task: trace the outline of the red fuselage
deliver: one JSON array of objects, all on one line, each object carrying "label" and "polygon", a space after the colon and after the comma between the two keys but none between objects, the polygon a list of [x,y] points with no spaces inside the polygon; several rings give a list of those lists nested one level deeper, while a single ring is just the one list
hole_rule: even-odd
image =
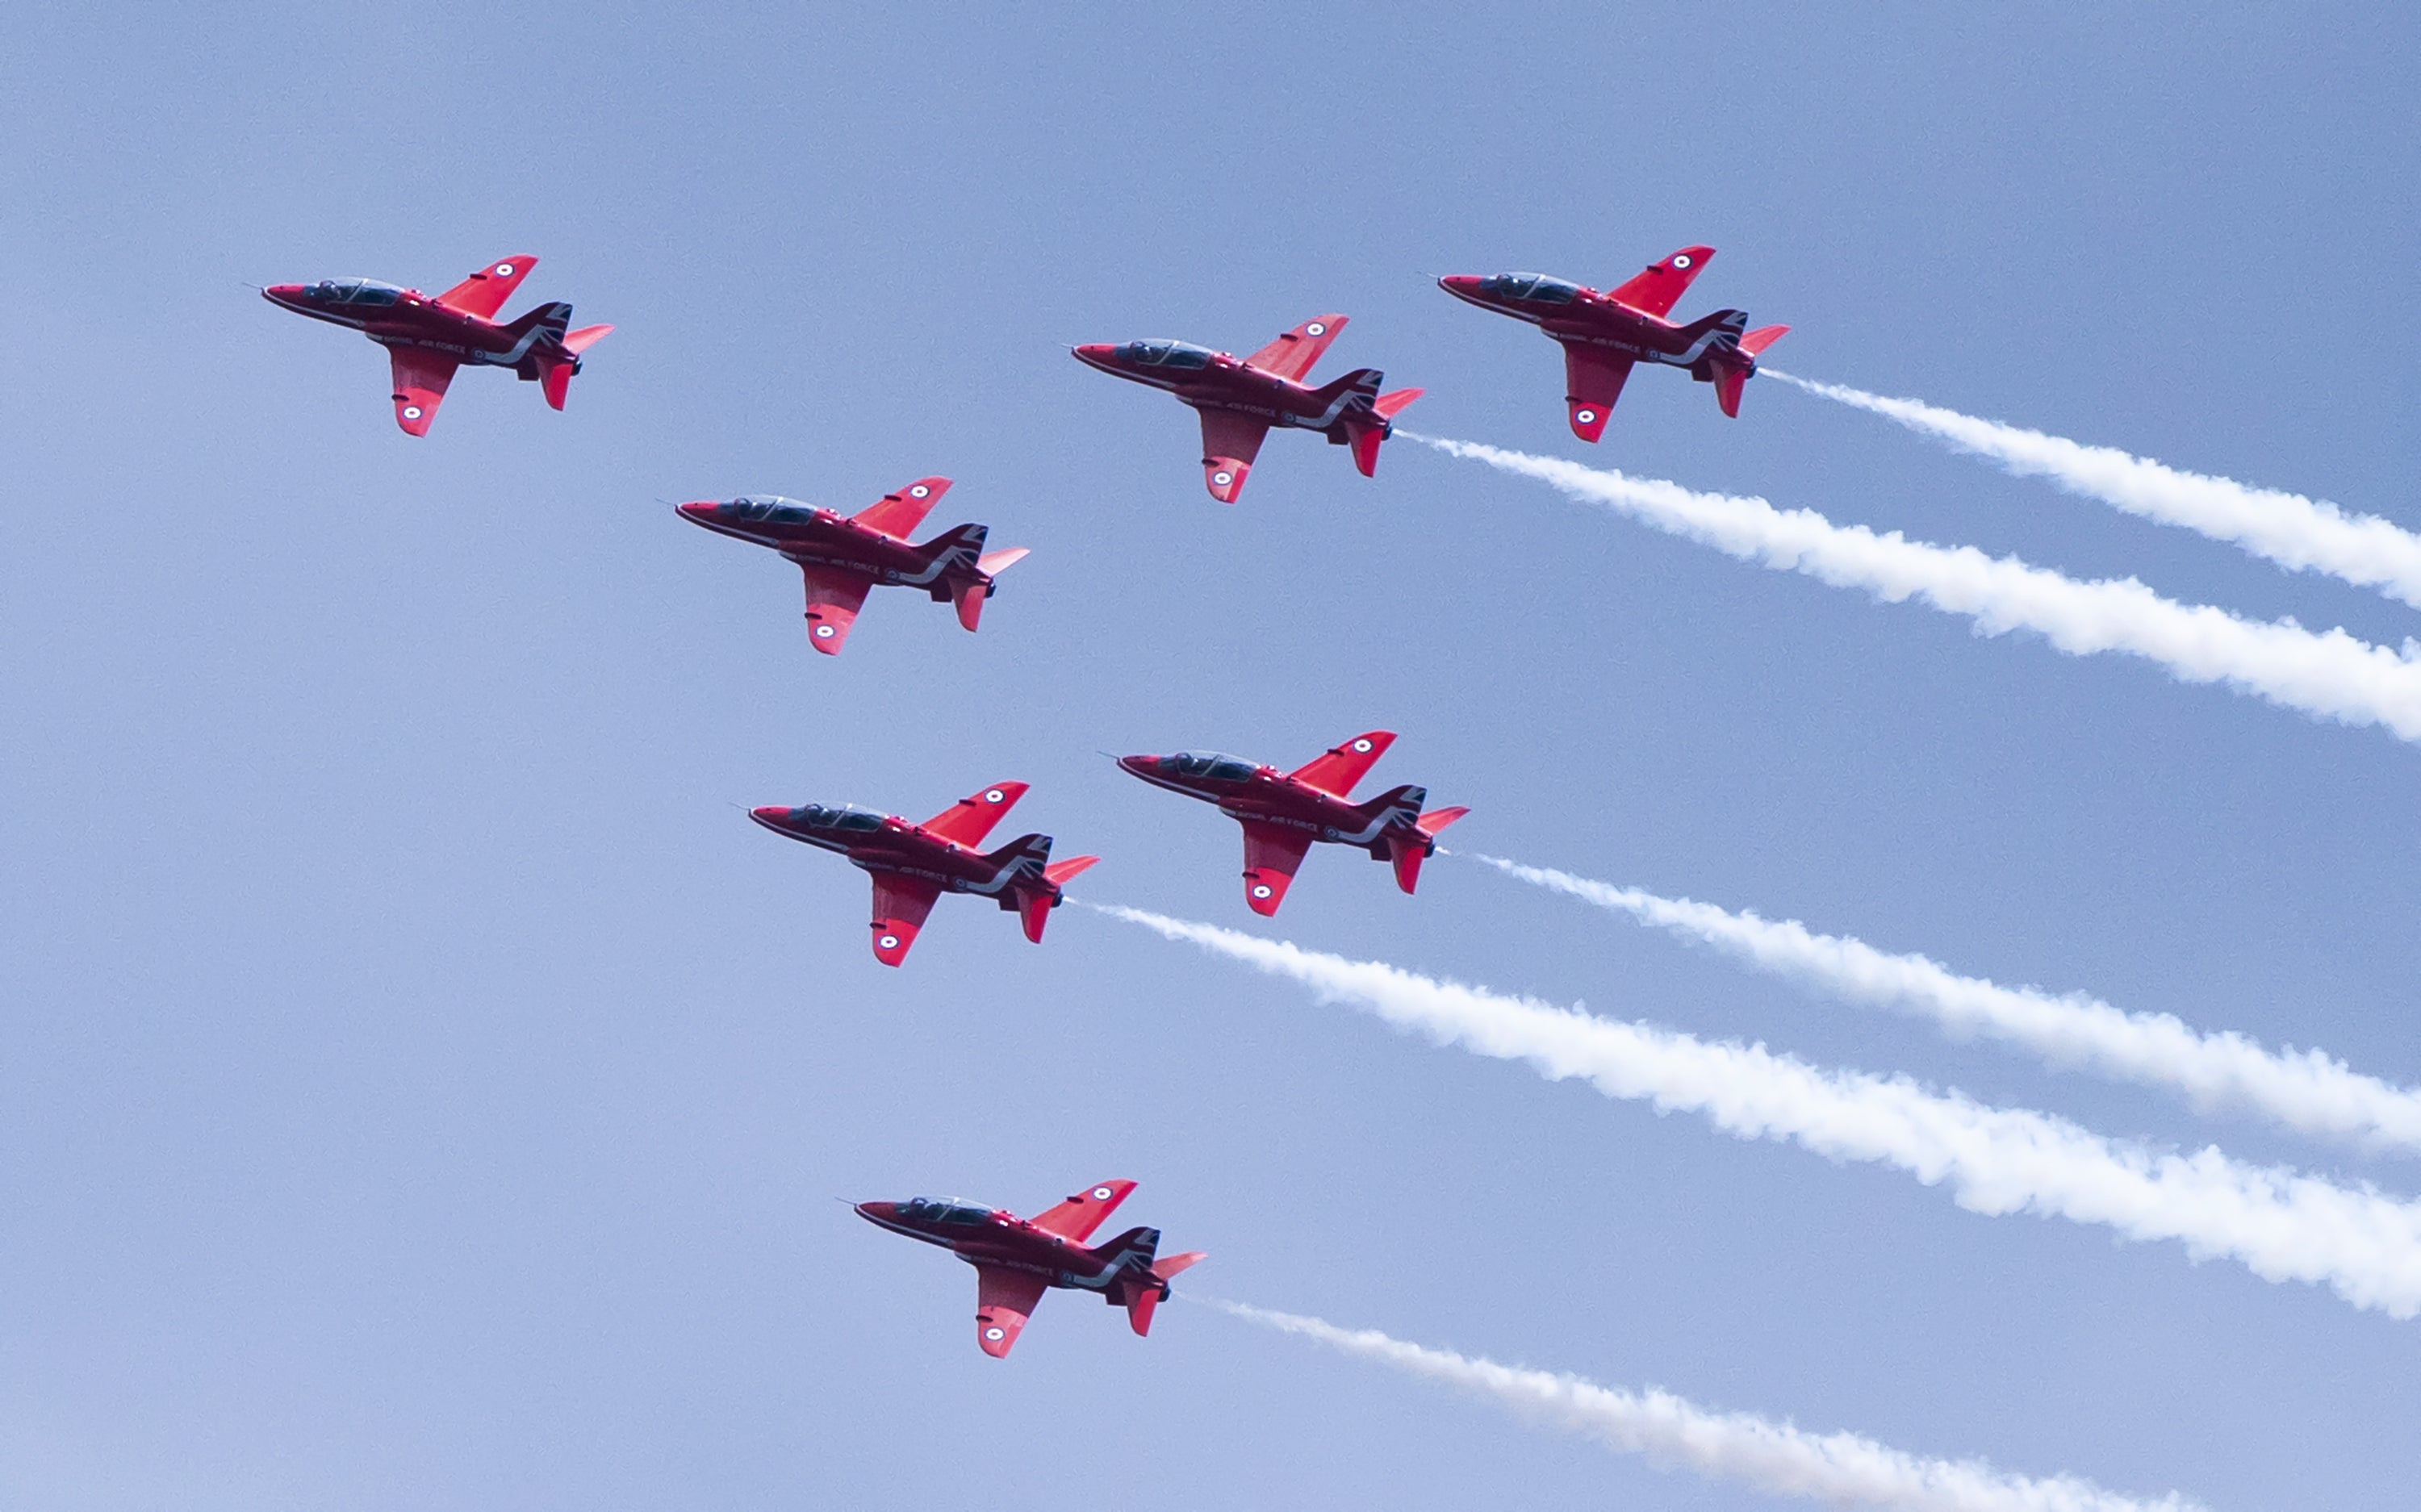
[{"label": "red fuselage", "polygon": [[1117,758],[1120,768],[1146,782],[1210,803],[1227,817],[1300,832],[1310,839],[1368,850],[1375,859],[1389,860],[1389,834],[1404,839],[1418,836],[1417,822],[1427,791],[1417,786],[1395,789],[1376,814],[1342,797],[1319,790],[1271,767],[1215,753],[1180,753],[1173,756],[1135,755]]},{"label": "red fuselage", "polygon": [[529,369],[523,376],[537,378],[537,360],[560,348],[560,322],[553,327],[523,318],[506,326],[451,308],[418,291],[363,278],[271,286],[261,290],[265,298],[280,306],[316,320],[349,327],[389,348],[414,348],[443,354],[458,363]]},{"label": "red fuselage", "polygon": [[[1148,1274],[1151,1255],[1148,1245],[1106,1255],[1067,1238],[1046,1231],[1010,1212],[946,1198],[865,1202],[854,1206],[860,1216],[890,1231],[947,1249],[967,1263],[1016,1271],[1038,1277],[1048,1286],[1106,1292],[1131,1273]],[[1158,1231],[1145,1230],[1157,1244]]]},{"label": "red fuselage", "polygon": [[1056,907],[1060,889],[1044,876],[1053,840],[1048,835],[1027,835],[1012,843],[1012,853],[985,853],[931,833],[903,818],[855,806],[809,804],[798,807],[762,806],[751,809],[751,818],[771,831],[841,855],[868,873],[887,874],[927,883],[944,892],[975,894],[997,898],[1004,909],[1016,910],[1015,892],[1023,888],[1040,894]]},{"label": "red fuselage", "polygon": [[1325,433],[1335,444],[1348,444],[1347,421],[1367,424],[1385,435],[1392,427],[1370,408],[1384,376],[1377,369],[1365,369],[1316,389],[1259,369],[1232,354],[1177,341],[1154,340],[1110,344],[1086,344],[1071,349],[1078,359],[1103,372],[1167,391],[1198,411],[1226,411],[1250,417],[1270,427],[1304,429]]},{"label": "red fuselage", "polygon": [[935,601],[950,601],[964,584],[979,586],[987,598],[996,589],[994,579],[978,568],[987,527],[963,526],[939,553],[868,527],[836,512],[777,496],[743,496],[735,500],[690,502],[676,507],[680,516],[711,531],[773,549],[802,567],[824,568],[881,584],[924,588]]},{"label": "red fuselage", "polygon": [[1604,293],[1566,281],[1527,273],[1486,276],[1450,275],[1437,280],[1442,288],[1468,304],[1534,324],[1557,341],[1598,348],[1632,362],[1649,362],[1690,369],[1714,364],[1733,364],[1754,369],[1755,358],[1738,349],[1737,339],[1746,321],[1741,311],[1723,311],[1686,325],[1678,325],[1624,304]]}]

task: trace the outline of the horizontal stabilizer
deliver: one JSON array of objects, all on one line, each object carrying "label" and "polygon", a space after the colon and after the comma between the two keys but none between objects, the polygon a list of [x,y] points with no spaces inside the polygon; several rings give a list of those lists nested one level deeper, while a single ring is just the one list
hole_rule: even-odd
[{"label": "horizontal stabilizer", "polygon": [[1758,328],[1742,335],[1739,342],[1741,349],[1752,356],[1760,354],[1791,329],[1788,325],[1777,324]]},{"label": "horizontal stabilizer", "polygon": [[985,553],[980,556],[976,564],[978,570],[987,576],[994,576],[1030,554],[1030,549],[1023,547],[1014,547]]},{"label": "horizontal stabilizer", "polygon": [[1729,417],[1737,418],[1745,380],[1750,374],[1750,368],[1724,364],[1714,367],[1712,378],[1719,404],[1724,413]]},{"label": "horizontal stabilizer", "polygon": [[1432,837],[1471,812],[1467,806],[1453,806],[1421,814],[1415,825],[1423,834]]},{"label": "horizontal stabilizer", "polygon": [[1165,1282],[1207,1257],[1207,1252],[1188,1252],[1157,1259],[1151,1268],[1151,1272],[1156,1279]]},{"label": "horizontal stabilizer", "polygon": [[1373,402],[1373,409],[1383,418],[1391,418],[1425,395],[1425,389],[1414,387],[1393,391],[1380,396]]},{"label": "horizontal stabilizer", "polygon": [[1055,886],[1064,886],[1068,881],[1098,863],[1101,857],[1086,855],[1071,858],[1047,865],[1044,870],[1044,879]]},{"label": "horizontal stabilizer", "polygon": [[587,326],[567,333],[563,339],[563,347],[574,356],[578,356],[616,329],[612,323]]}]

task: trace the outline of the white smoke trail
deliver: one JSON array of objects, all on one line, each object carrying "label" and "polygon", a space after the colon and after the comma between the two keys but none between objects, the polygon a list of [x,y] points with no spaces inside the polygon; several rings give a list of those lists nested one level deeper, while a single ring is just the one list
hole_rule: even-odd
[{"label": "white smoke trail", "polygon": [[2319,1051],[2274,1052],[2240,1033],[2199,1033],[2170,1014],[2130,1013],[2084,993],[2060,995],[1957,974],[1924,955],[1888,955],[1858,940],[1814,933],[1796,921],[1778,922],[1485,855],[1457,852],[1517,878],[1721,948],[1760,969],[1826,990],[1845,1000],[1929,1017],[1955,1035],[1978,1034],[2034,1050],[2055,1066],[2085,1066],[2117,1079],[2181,1091],[2200,1108],[2241,1107],[2299,1131],[2408,1154],[2421,1154],[2421,1088],[2399,1087],[2356,1071]]},{"label": "white smoke trail", "polygon": [[1833,522],[1810,509],[1780,510],[1762,498],[1696,492],[1675,484],[1481,444],[1399,432],[1412,440],[1546,483],[1571,496],[1770,568],[1801,571],[1836,586],[1861,588],[1888,602],[1915,596],[1946,612],[1970,617],[1983,634],[2031,629],[2069,654],[2121,651],[2155,662],[2185,682],[2222,682],[2288,708],[2357,725],[2381,725],[2408,741],[2421,742],[2421,643],[2407,640],[2401,654],[2334,629],[2316,634],[2290,621],[2253,622],[2210,606],[2186,605],[2159,596],[2135,579],[2082,581],[2009,557],[1994,559],[1971,547],[1947,548]]},{"label": "white smoke trail", "polygon": [[2222,477],[2187,472],[2112,447],[2086,444],[1915,401],[1800,378],[1762,366],[1758,371],[1813,394],[1886,417],[1915,432],[1996,462],[2015,475],[2045,477],[2068,491],[2107,503],[2126,512],[2223,540],[2289,569],[2321,571],[2356,585],[2375,588],[2410,605],[2421,606],[2421,538],[2379,516],[2348,513],[2333,504]]},{"label": "white smoke trail", "polygon": [[1492,1397],[1524,1415],[1591,1437],[1619,1452],[1643,1455],[1661,1469],[1680,1464],[1709,1478],[1742,1483],[1768,1493],[1810,1498],[1836,1506],[1885,1509],[1889,1512],[2195,1512],[2198,1504],[2173,1492],[2153,1501],[2122,1495],[2071,1475],[2039,1479],[2004,1473],[1980,1460],[1945,1460],[1914,1456],[1852,1433],[1814,1434],[1746,1412],[1712,1412],[1659,1388],[1634,1393],[1599,1385],[1578,1377],[1516,1367],[1405,1342],[1373,1330],[1345,1330],[1317,1318],[1211,1299],[1197,1299],[1251,1322],[1329,1345],[1340,1351]]},{"label": "white smoke trail", "polygon": [[1738,1137],[1787,1140],[1836,1161],[1874,1161],[1908,1171],[1928,1185],[1947,1181],[1960,1206],[1989,1216],[2028,1211],[2109,1226],[2129,1239],[2180,1240],[2195,1259],[2225,1254],[2267,1280],[2325,1283],[2350,1302],[2406,1319],[2421,1311],[2421,1208],[2285,1169],[2246,1166],[2211,1146],[2186,1156],[2113,1141],[2048,1114],[1986,1106],[1956,1093],[1932,1093],[1907,1078],[1822,1069],[1750,1044],[1706,1042],[1685,1034],[1544,1004],[1130,908],[1088,905],[1111,915],[1309,987],[1319,999],[1362,1007],[1394,1026],[1494,1058],[1523,1061],[1549,1079],[1584,1078],[1607,1097],[1696,1113]]}]

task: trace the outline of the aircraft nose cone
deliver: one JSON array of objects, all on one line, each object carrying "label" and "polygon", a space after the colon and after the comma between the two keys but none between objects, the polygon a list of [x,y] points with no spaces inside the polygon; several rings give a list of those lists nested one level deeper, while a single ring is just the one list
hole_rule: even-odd
[{"label": "aircraft nose cone", "polygon": [[882,1222],[894,1218],[898,1204],[886,1201],[871,1201],[855,1204],[853,1208],[860,1216],[875,1222]]},{"label": "aircraft nose cone", "polygon": [[260,291],[266,300],[283,305],[294,305],[302,301],[305,286],[298,284],[281,284],[263,288]]},{"label": "aircraft nose cone", "polygon": [[1156,755],[1139,754],[1117,757],[1117,764],[1131,773],[1139,774],[1156,766],[1159,758]]},{"label": "aircraft nose cone", "polygon": [[752,808],[749,815],[753,820],[770,828],[783,828],[792,812],[787,807],[779,805],[765,805]]},{"label": "aircraft nose cone", "polygon": [[675,507],[679,514],[695,522],[712,518],[719,508],[719,501],[696,501],[679,504]]},{"label": "aircraft nose cone", "polygon": [[1112,344],[1100,343],[1080,344],[1071,349],[1071,354],[1081,361],[1097,367],[1109,367],[1115,348]]}]

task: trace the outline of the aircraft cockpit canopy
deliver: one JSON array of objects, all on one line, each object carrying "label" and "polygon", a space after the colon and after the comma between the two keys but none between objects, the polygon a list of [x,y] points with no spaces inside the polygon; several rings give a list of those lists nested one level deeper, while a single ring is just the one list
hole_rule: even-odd
[{"label": "aircraft cockpit canopy", "polygon": [[322,280],[312,288],[312,295],[321,303],[379,306],[394,305],[404,291],[400,287],[367,279],[345,279],[341,280]]},{"label": "aircraft cockpit canopy", "polygon": [[1118,349],[1117,356],[1143,365],[1189,369],[1206,368],[1215,353],[1209,349],[1179,341],[1166,340],[1144,340],[1126,343]]},{"label": "aircraft cockpit canopy", "polygon": [[991,1221],[992,1210],[982,1206],[953,1197],[929,1198],[918,1197],[910,1200],[903,1208],[903,1216],[913,1220],[948,1224],[977,1225]]},{"label": "aircraft cockpit canopy", "polygon": [[880,812],[851,804],[808,804],[798,811],[799,820],[812,827],[852,832],[869,833],[881,830],[886,816]]},{"label": "aircraft cockpit canopy", "polygon": [[1239,782],[1250,779],[1257,770],[1257,765],[1242,758],[1220,753],[1195,753],[1186,752],[1162,757],[1158,763],[1164,772],[1181,777],[1205,778],[1216,781]]},{"label": "aircraft cockpit canopy", "polygon": [[1524,273],[1508,273],[1482,277],[1478,287],[1482,292],[1508,299],[1554,304],[1571,304],[1581,291],[1581,285],[1541,274]]},{"label": "aircraft cockpit canopy", "polygon": [[812,520],[814,513],[812,507],[779,496],[742,496],[731,501],[727,507],[732,518],[741,521],[805,523]]}]

